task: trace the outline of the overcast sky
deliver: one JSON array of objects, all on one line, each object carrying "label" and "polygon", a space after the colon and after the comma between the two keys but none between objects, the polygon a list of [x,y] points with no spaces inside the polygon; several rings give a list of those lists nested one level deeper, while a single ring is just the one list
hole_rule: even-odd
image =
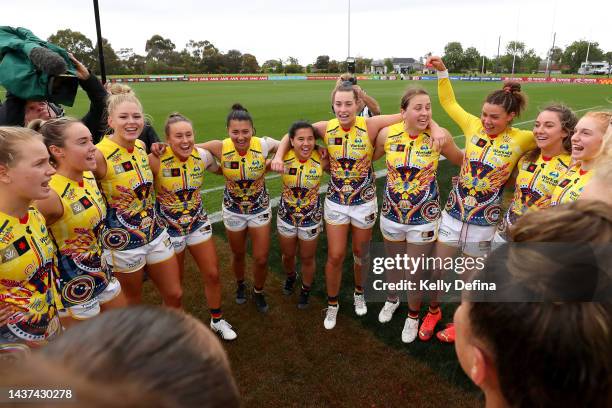
[{"label": "overcast sky", "polygon": [[[579,39],[597,40],[604,51],[612,51],[612,2],[604,0],[581,1],[577,0],[515,0],[510,3],[490,0],[431,0],[425,1],[403,0],[351,0],[351,32],[350,51],[351,55],[380,59],[388,57],[419,57],[429,52],[441,54],[446,43],[459,40],[465,48],[472,45],[487,56],[495,56],[500,34],[502,54],[507,42],[515,39],[524,42],[543,58],[552,43],[552,32],[557,31],[557,45],[564,47]],[[254,54],[260,64],[269,59],[296,57],[304,65],[314,62],[318,55],[328,55],[333,59],[345,60],[348,52],[348,0],[218,0],[214,1],[178,0],[99,0],[103,36],[109,40],[114,49],[133,48],[136,53],[144,54],[146,40],[156,33],[171,39],[180,51],[190,39],[208,40],[223,52],[233,49]],[[0,0],[0,25],[23,26],[45,39],[59,29],[68,28],[82,32],[94,42],[96,37],[92,0],[33,1]]]}]

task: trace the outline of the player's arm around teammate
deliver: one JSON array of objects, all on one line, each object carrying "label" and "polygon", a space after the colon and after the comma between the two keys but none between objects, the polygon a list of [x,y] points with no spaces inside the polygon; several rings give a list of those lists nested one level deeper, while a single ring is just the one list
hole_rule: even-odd
[{"label": "player's arm around teammate", "polygon": [[[49,162],[49,155],[40,135],[33,130],[14,127],[0,127],[0,303],[3,307],[4,320],[0,325],[0,361],[6,356],[16,356],[14,352],[25,351],[30,347],[40,347],[62,331],[56,310],[61,306],[55,282],[57,275],[55,260],[55,247],[45,226],[45,220],[32,204],[34,200],[45,199],[50,193],[49,183],[55,170]],[[7,311],[11,315],[6,318]]]},{"label": "player's arm around teammate", "polygon": [[129,304],[141,304],[144,267],[147,266],[147,274],[159,290],[165,306],[180,307],[182,295],[179,272],[179,266],[168,234],[155,210],[154,181],[144,145],[138,138],[144,126],[144,116],[141,103],[130,90],[122,94],[110,95],[108,99],[108,126],[113,129],[112,135],[108,135],[99,143],[95,154],[97,165],[94,174],[108,205],[105,229],[101,232],[106,262],[111,265],[114,273],[120,282]]},{"label": "player's arm around teammate", "polygon": [[[427,63],[438,71],[438,95],[440,103],[446,112],[457,124],[465,136],[465,152],[457,183],[454,182],[440,221],[438,240],[435,247],[434,257],[443,259],[454,256],[458,248],[463,256],[480,257],[488,253],[498,223],[502,217],[501,203],[505,186],[521,156],[526,152],[536,147],[532,132],[518,129],[511,126],[514,119],[522,113],[526,106],[526,95],[522,93],[520,84],[516,82],[505,82],[502,89],[491,92],[486,98],[479,117],[466,112],[456,100],[446,67],[440,57],[429,57]],[[436,324],[441,320],[441,313],[436,299],[436,294],[432,293],[432,305],[419,330],[420,340],[428,340],[432,337]],[[454,331],[451,326],[449,333],[445,332],[438,337],[445,341],[453,339]],[[433,280],[439,278],[444,271],[439,271],[431,276]]]},{"label": "player's arm around teammate", "polygon": [[266,160],[268,154],[276,152],[279,142],[269,137],[256,137],[253,120],[249,112],[241,104],[234,104],[226,119],[228,137],[222,141],[216,140],[197,145],[210,151],[219,161],[226,181],[222,208],[223,220],[232,252],[232,268],[237,282],[236,299],[237,304],[246,304],[246,289],[245,280],[247,240],[250,236],[252,243],[253,272],[254,278],[253,299],[258,310],[264,314],[269,310],[264,294],[271,233],[270,227],[271,215],[270,199],[265,184]]},{"label": "player's arm around teammate", "polygon": [[[359,95],[350,82],[344,82],[333,90],[332,97],[335,119],[319,122],[313,125],[326,144],[330,162],[330,172],[331,178],[324,206],[324,216],[328,241],[328,255],[325,269],[328,298],[328,307],[324,325],[328,329],[335,328],[343,261],[346,255],[349,230],[352,234],[353,271],[355,284],[354,299],[355,313],[363,316],[367,311],[363,291],[362,265],[367,255],[364,251],[371,239],[371,229],[375,222],[378,210],[376,199],[372,161],[373,146],[380,130],[401,120],[401,114],[376,116],[369,118],[357,117]],[[289,142],[287,135],[282,141],[271,167],[277,171],[282,171],[284,166],[282,160],[288,149]]]},{"label": "player's arm around teammate", "polygon": [[149,158],[155,182],[157,213],[165,222],[180,268],[181,282],[184,274],[185,249],[187,248],[198,265],[204,284],[204,289],[211,317],[210,327],[225,340],[233,340],[238,336],[223,316],[221,305],[221,287],[216,249],[212,235],[212,228],[202,201],[201,189],[204,183],[204,171],[216,172],[218,165],[209,151],[195,146],[195,133],[191,120],[178,113],[173,113],[167,118],[164,130],[168,147],[160,157],[150,153]]},{"label": "player's arm around teammate", "polygon": [[313,283],[316,268],[315,259],[318,237],[322,228],[322,205],[319,194],[320,183],[322,174],[328,165],[328,160],[322,157],[316,149],[316,132],[313,126],[306,122],[300,121],[293,123],[288,133],[292,148],[283,158],[284,170],[282,174],[283,188],[277,216],[277,226],[282,258],[283,268],[286,274],[286,278],[283,290],[284,295],[291,295],[294,290],[294,285],[297,279],[296,264],[296,257],[299,251],[302,279],[298,304],[298,308],[303,309],[308,308],[310,291]]},{"label": "player's arm around teammate", "polygon": [[[413,258],[424,258],[429,256],[438,234],[438,226],[441,211],[437,178],[437,170],[440,154],[444,155],[448,160],[457,165],[462,161],[463,153],[455,144],[450,134],[445,130],[447,141],[439,152],[430,147],[430,125],[432,114],[430,97],[424,89],[411,87],[407,89],[401,100],[400,107],[402,121],[385,128],[378,134],[373,159],[376,160],[384,155],[387,167],[387,178],[384,191],[380,225],[385,245],[387,256],[393,257],[406,254]],[[415,291],[408,296],[409,309],[402,334],[402,341],[409,343],[416,339],[421,301],[421,295]],[[385,303],[379,314],[379,322],[384,323],[389,322],[400,303],[400,292],[389,292]],[[400,270],[391,270],[385,275],[388,281],[398,282],[402,279],[421,279],[423,270],[406,271]]]},{"label": "player's arm around teammate", "polygon": [[96,167],[95,155],[96,149],[93,143],[91,132],[82,122],[71,118],[59,118],[45,122],[29,124],[42,134],[56,172],[52,177],[50,183],[51,190],[47,199],[36,201],[36,206],[45,218],[47,226],[58,249],[59,266],[58,288],[64,309],[60,313],[64,327],[68,327],[79,321],[95,317],[102,310],[125,306],[127,301],[121,292],[121,286],[102,257],[102,247],[99,234],[103,228],[106,214],[106,205],[91,171]]},{"label": "player's arm around teammate", "polygon": [[499,224],[493,242],[503,243],[509,240],[509,230],[516,221],[527,212],[542,209],[550,206],[552,193],[559,180],[567,171],[570,165],[571,137],[577,122],[577,117],[569,108],[563,105],[554,104],[546,107],[539,113],[534,123],[533,132],[537,148],[526,153],[519,161],[515,170],[516,176],[514,194],[513,198],[503,219]]}]

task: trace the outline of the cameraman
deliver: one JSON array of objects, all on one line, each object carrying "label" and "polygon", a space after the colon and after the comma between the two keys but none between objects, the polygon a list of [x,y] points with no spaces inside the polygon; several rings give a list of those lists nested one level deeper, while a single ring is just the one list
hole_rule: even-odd
[{"label": "cameraman", "polygon": [[[356,90],[359,97],[359,104],[357,116],[368,117],[376,116],[381,114],[380,106],[377,101],[366,93],[357,83],[357,78],[353,74],[349,73],[345,73],[340,76],[336,83],[336,88],[342,83],[347,81],[352,83],[355,90]],[[332,109],[333,112],[333,106]]]},{"label": "cameraman", "polygon": [[[0,126],[25,126],[34,119],[48,120],[54,118],[64,116],[64,111],[61,106],[42,100],[25,100],[18,97],[7,92],[6,99],[3,105],[0,106]],[[81,120],[92,134],[95,144],[99,141],[103,134],[103,130],[99,127],[105,111],[105,103],[107,94],[101,83],[96,76],[91,74],[85,66],[70,54],[70,57],[76,68],[76,73],[80,86],[87,94],[90,104],[90,109]]]}]

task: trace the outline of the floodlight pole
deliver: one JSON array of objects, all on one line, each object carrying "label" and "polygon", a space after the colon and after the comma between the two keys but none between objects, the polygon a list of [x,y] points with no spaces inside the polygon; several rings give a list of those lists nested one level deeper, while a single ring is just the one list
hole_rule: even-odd
[{"label": "floodlight pole", "polygon": [[500,56],[500,50],[501,38],[501,34],[498,38],[497,56],[496,63],[496,69],[498,72],[499,74],[500,68],[499,70],[500,62],[499,60]]},{"label": "floodlight pole", "polygon": [[586,51],[585,63],[586,63],[590,62],[588,60],[590,48],[590,40],[588,40],[587,53]]},{"label": "floodlight pole", "polygon": [[350,58],[351,55],[350,48],[351,28],[350,30],[351,24],[351,0],[348,0],[348,34],[347,39],[348,37],[348,43],[347,58]]},{"label": "floodlight pole", "polygon": [[98,52],[98,56],[99,60],[102,83],[105,84],[106,82],[106,75],[104,58],[102,37],[101,32],[100,18],[99,13],[98,0],[93,0],[95,19],[97,36]]},{"label": "floodlight pole", "polygon": [[550,50],[549,50],[546,67],[545,73],[545,77],[550,78],[550,72],[549,67],[552,61],[552,53],[554,49],[555,45],[556,37],[556,31],[553,35],[553,42]]}]

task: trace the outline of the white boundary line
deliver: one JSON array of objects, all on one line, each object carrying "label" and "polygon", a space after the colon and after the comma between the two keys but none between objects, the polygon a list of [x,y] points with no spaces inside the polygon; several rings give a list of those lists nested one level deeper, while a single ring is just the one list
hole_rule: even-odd
[{"label": "white boundary line", "polygon": [[[211,223],[216,223],[222,221],[222,211],[218,211],[209,215],[209,219]],[[386,176],[388,170],[382,169],[374,172],[376,179]],[[280,197],[275,197],[270,200],[270,204],[271,208],[277,207],[280,201]],[[208,192],[220,190],[224,188],[224,186],[218,186],[213,188],[201,191],[203,195]],[[601,107],[603,106],[598,105],[592,107],[573,111],[575,112],[580,112],[590,110]],[[328,187],[328,184],[324,184],[319,188],[319,193],[322,193],[326,191]],[[516,123],[513,125],[520,125],[530,123],[535,121],[535,119]],[[275,174],[266,177],[266,180],[272,179],[280,177],[280,174]],[[463,134],[452,137],[454,139],[459,138],[464,136]],[[445,160],[445,158],[441,156],[440,160]]]}]

